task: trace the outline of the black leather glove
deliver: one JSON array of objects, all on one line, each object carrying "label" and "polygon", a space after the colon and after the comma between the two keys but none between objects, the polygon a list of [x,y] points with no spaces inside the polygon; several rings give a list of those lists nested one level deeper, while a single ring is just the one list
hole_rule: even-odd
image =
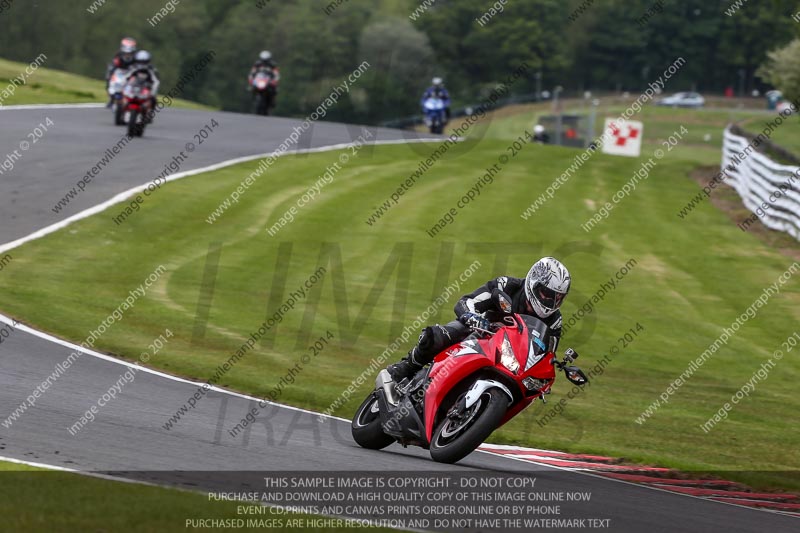
[{"label": "black leather glove", "polygon": [[485,330],[489,330],[490,326],[490,322],[482,316],[474,313],[469,312],[464,314],[459,317],[459,321],[466,326],[474,330],[478,329]]}]

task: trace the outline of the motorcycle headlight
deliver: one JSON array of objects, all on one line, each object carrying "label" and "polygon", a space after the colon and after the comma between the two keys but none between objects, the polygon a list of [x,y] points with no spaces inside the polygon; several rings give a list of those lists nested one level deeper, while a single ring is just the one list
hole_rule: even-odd
[{"label": "motorcycle headlight", "polygon": [[500,351],[501,355],[501,363],[510,371],[515,374],[518,373],[520,365],[514,353],[509,338],[505,335]]}]

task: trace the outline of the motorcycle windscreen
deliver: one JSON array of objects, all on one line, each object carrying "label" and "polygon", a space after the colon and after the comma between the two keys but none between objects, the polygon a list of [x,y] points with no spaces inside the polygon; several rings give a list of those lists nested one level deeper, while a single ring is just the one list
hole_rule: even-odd
[{"label": "motorcycle windscreen", "polygon": [[548,329],[547,325],[536,317],[525,315],[520,315],[526,325],[528,332],[528,355],[524,370],[527,371],[544,358],[547,353],[547,345],[545,341],[547,335]]},{"label": "motorcycle windscreen", "polygon": [[253,81],[253,85],[257,88],[261,90],[266,88],[269,84],[272,78],[267,73],[263,72],[259,72],[255,77]]},{"label": "motorcycle windscreen", "polygon": [[424,106],[426,110],[433,111],[438,111],[444,109],[444,103],[441,99],[435,98],[429,98],[424,102]]}]

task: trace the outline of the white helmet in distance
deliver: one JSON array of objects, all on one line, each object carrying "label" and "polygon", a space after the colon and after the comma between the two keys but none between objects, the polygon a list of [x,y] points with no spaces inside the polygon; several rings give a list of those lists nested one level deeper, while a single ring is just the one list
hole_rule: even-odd
[{"label": "white helmet in distance", "polygon": [[432,85],[436,87],[442,86],[443,84],[443,79],[440,77],[434,77],[432,80]]},{"label": "white helmet in distance", "polygon": [[259,55],[259,59],[263,61],[267,61],[271,59],[272,55],[270,51],[264,50],[265,51],[261,51]]},{"label": "white helmet in distance", "polygon": [[536,315],[545,319],[559,309],[570,288],[571,280],[569,272],[563,264],[554,258],[550,257],[545,257],[535,262],[525,278],[525,291],[528,301]]},{"label": "white helmet in distance", "polygon": [[540,124],[536,124],[534,127],[534,133],[537,134],[541,134],[545,132],[545,127]]},{"label": "white helmet in distance", "polygon": [[134,57],[134,62],[142,64],[150,64],[152,59],[152,55],[148,51],[144,50],[139,50]]}]

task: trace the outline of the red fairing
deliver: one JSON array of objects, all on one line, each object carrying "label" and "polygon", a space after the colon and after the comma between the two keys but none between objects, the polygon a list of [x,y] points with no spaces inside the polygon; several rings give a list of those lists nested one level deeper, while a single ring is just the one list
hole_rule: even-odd
[{"label": "red fairing", "polygon": [[[357,411],[351,426],[354,439],[360,446],[371,449],[382,449],[394,442],[427,448],[435,461],[447,463],[457,462],[471,452],[494,431],[512,419],[535,400],[549,393],[554,383],[557,370],[566,372],[569,381],[577,385],[588,384],[588,379],[578,367],[569,366],[579,355],[572,349],[567,349],[562,362],[548,347],[549,327],[534,315],[506,315],[438,354],[429,368],[421,369],[413,376],[394,383],[390,371],[383,370],[376,381],[376,386]],[[499,297],[501,304],[508,302]]]},{"label": "red fairing", "polygon": [[432,379],[425,396],[425,412],[426,438],[429,443],[433,435],[435,416],[444,398],[456,384],[479,369],[486,367],[491,367],[495,365],[494,357],[489,357],[481,353],[466,354],[453,357],[447,355],[448,352],[455,353],[459,350],[476,350],[466,347],[462,344],[458,344],[439,354],[435,359],[429,375]]},{"label": "red fairing", "polygon": [[[426,391],[425,400],[425,410],[426,438],[430,443],[435,427],[436,415],[446,395],[462,381],[479,370],[487,367],[507,376],[516,383],[519,395],[523,399],[512,404],[502,422],[503,424],[512,418],[531,403],[540,394],[530,397],[525,397],[527,390],[522,383],[526,376],[549,381],[542,391],[548,390],[555,378],[554,353],[547,351],[525,372],[530,350],[530,344],[535,341],[526,330],[521,334],[516,326],[506,326],[487,339],[470,339],[449,348],[436,356],[429,375],[431,381]],[[507,336],[519,364],[518,374],[514,374],[500,362],[500,349]]]}]

